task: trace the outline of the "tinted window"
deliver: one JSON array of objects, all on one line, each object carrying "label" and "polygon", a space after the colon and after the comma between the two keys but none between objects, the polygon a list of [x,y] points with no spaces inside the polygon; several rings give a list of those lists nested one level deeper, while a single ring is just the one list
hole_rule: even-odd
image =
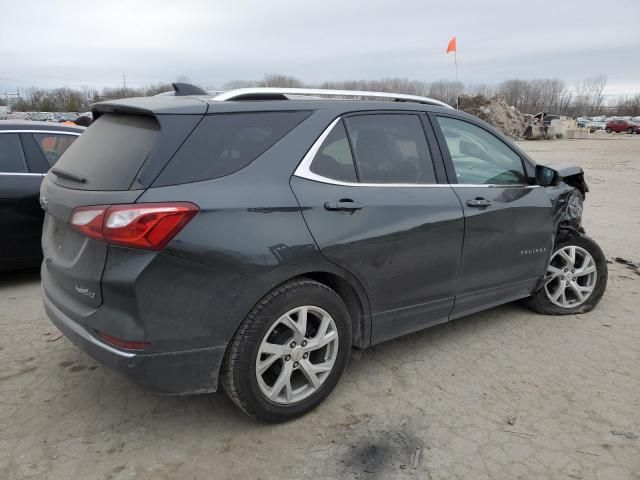
[{"label": "tinted window", "polygon": [[315,157],[310,167],[311,172],[331,179],[348,182],[356,182],[357,179],[350,146],[346,134],[344,126],[340,120],[335,126],[326,138]]},{"label": "tinted window", "polygon": [[216,114],[205,117],[157,179],[154,185],[166,185],[193,182],[222,177],[240,170],[261,155],[308,116],[310,112],[271,112],[253,113]]},{"label": "tinted window", "polygon": [[86,179],[86,183],[72,182],[53,175],[54,181],[73,188],[91,190],[127,190],[150,153],[160,134],[160,126],[153,117],[121,114],[103,114],[95,120],[83,134],[74,141],[57,163],[55,167]]},{"label": "tinted window", "polygon": [[78,136],[72,135],[44,133],[42,134],[38,133],[34,133],[34,136],[38,144],[45,156],[50,166],[52,166],[75,140]]},{"label": "tinted window", "polygon": [[8,134],[0,133],[0,173],[23,173],[27,172],[26,164],[22,148],[18,134]]},{"label": "tinted window", "polygon": [[466,121],[445,117],[437,117],[445,137],[447,146],[453,163],[458,182],[462,184],[527,184],[521,158],[501,140],[487,131]]},{"label": "tinted window", "polygon": [[346,118],[346,122],[354,148],[358,171],[361,182],[370,183],[435,183],[435,174],[424,132],[419,117],[415,115],[391,114],[378,114],[374,115],[363,115]]}]

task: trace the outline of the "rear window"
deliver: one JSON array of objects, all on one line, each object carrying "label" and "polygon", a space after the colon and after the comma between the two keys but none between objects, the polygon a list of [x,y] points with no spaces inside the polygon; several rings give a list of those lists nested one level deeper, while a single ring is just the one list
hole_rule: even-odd
[{"label": "rear window", "polygon": [[188,183],[222,177],[238,171],[252,162],[287,134],[308,116],[310,112],[296,111],[290,112],[262,112],[217,114],[206,116],[156,180],[154,186]]},{"label": "rear window", "polygon": [[67,149],[56,164],[56,168],[86,179],[85,183],[76,182],[59,177],[53,176],[55,182],[71,188],[90,190],[127,190],[130,186],[159,138],[160,126],[153,117],[121,114],[103,114]]}]

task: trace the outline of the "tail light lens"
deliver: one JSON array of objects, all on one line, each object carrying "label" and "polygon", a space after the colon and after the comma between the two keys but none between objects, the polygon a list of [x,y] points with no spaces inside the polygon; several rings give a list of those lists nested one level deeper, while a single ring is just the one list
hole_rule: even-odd
[{"label": "tail light lens", "polygon": [[149,344],[149,342],[139,341],[133,341],[121,339],[113,336],[101,331],[96,331],[101,338],[107,342],[115,346],[126,349],[133,350],[142,350],[146,348]]},{"label": "tail light lens", "polygon": [[125,205],[79,207],[73,210],[70,222],[73,228],[94,239],[117,245],[157,251],[162,250],[197,213],[199,209],[195,204],[184,202],[174,202],[172,203],[145,203]]}]

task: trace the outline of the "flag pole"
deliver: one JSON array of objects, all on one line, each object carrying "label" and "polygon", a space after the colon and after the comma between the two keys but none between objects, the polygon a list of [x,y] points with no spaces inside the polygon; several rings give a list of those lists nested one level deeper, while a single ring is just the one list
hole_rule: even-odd
[{"label": "flag pole", "polygon": [[[454,54],[455,74],[455,79],[457,85],[458,79],[458,74],[457,55],[457,47],[456,45],[456,50],[454,50]],[[458,99],[459,97],[457,93],[456,96],[456,109],[459,110],[459,104]]]}]

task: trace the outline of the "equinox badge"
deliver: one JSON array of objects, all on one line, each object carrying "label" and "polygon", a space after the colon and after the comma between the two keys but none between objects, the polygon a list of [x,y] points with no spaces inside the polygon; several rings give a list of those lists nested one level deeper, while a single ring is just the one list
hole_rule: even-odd
[{"label": "equinox badge", "polygon": [[83,287],[76,284],[75,287],[76,291],[81,294],[85,295],[93,299],[95,298],[95,292],[91,292],[88,288]]}]

